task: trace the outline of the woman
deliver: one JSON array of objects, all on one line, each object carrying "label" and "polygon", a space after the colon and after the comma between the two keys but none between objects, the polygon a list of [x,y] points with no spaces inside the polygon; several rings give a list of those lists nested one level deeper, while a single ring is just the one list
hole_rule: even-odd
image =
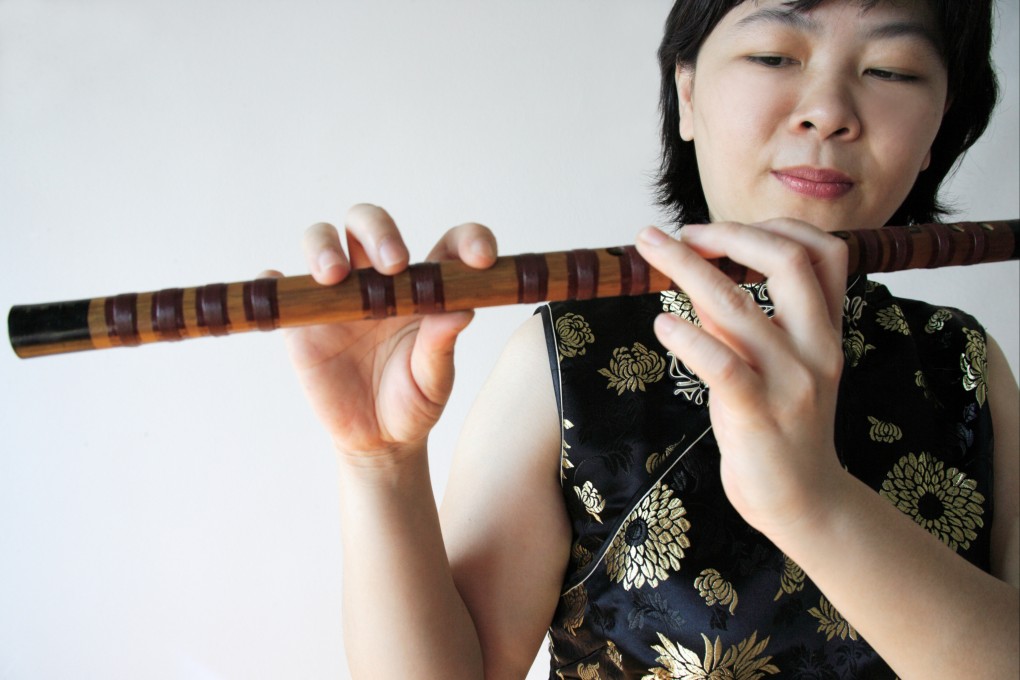
[{"label": "woman", "polygon": [[[436,510],[429,475],[426,441],[452,387],[452,345],[472,315],[462,313],[304,329],[288,335],[293,363],[339,454],[343,501],[346,645],[355,676],[403,673],[416,677],[524,677],[548,628],[555,674],[562,677],[738,677],[836,673],[859,677],[1016,676],[1018,669],[1017,391],[1000,350],[968,316],[897,300],[863,280],[847,281],[843,243],[825,232],[850,227],[865,229],[936,216],[935,190],[960,153],[981,133],[996,94],[988,64],[990,9],[984,2],[679,2],[671,14],[662,47],[664,132],[663,197],[683,225],[679,241],[651,228],[638,234],[638,250],[690,297],[553,305],[515,333],[466,422],[441,511]],[[349,262],[329,224],[311,227],[304,242],[314,276],[325,285],[342,280],[352,264],[395,274],[409,261],[395,226],[383,209],[361,204],[347,214]],[[469,224],[450,230],[430,255],[485,268],[495,257],[495,242],[484,226]],[[740,290],[703,260],[723,254],[767,275],[769,286]],[[875,382],[885,366],[908,366],[913,392],[898,378],[884,395]],[[924,432],[950,417],[970,435],[932,437]],[[868,335],[879,325],[897,341]],[[925,339],[924,322],[943,323]],[[958,377],[943,380],[949,361]],[[924,483],[944,490],[929,498]]]}]

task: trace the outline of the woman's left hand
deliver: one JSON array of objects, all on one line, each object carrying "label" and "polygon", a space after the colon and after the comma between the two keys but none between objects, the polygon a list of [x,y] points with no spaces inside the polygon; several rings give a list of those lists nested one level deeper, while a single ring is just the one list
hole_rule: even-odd
[{"label": "woman's left hand", "polygon": [[[709,412],[721,453],[721,477],[728,498],[745,520],[774,540],[813,521],[836,500],[845,476],[834,449],[835,408],[843,360],[841,330],[843,302],[847,277],[847,250],[844,242],[808,224],[788,219],[777,219],[753,225],[722,223],[684,226],[678,241],[651,227],[639,234],[637,249],[652,266],[669,276],[690,298],[702,323],[699,328],[670,314],[661,314],[654,327],[660,341],[709,385]],[[776,312],[771,320],[750,296],[705,259],[725,256],[765,275]]]}]

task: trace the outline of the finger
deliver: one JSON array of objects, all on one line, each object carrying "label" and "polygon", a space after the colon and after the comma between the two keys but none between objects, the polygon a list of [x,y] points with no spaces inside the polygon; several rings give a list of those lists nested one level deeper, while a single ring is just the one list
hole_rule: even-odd
[{"label": "finger", "polygon": [[662,313],[655,319],[654,332],[661,343],[683,361],[685,365],[708,385],[714,397],[736,411],[748,407],[752,413],[758,411],[763,393],[762,378],[741,357],[725,344],[689,322],[668,313]]},{"label": "finger", "polygon": [[[831,334],[841,321],[841,300],[829,300],[820,278],[830,282],[834,279],[829,270],[835,268],[845,280],[845,264],[840,267],[831,260],[832,249],[818,237],[825,235],[820,232],[811,236],[802,228],[798,241],[756,226],[728,223],[716,223],[709,225],[696,225],[682,238],[685,243],[707,257],[724,256],[760,272],[768,278],[768,291],[776,303],[776,320],[803,344],[808,344],[821,333]],[[805,229],[815,229],[804,224]]]},{"label": "finger", "polygon": [[810,225],[794,220],[769,220],[755,225],[763,230],[795,240],[807,248],[814,254],[813,265],[830,313],[830,320],[835,329],[840,329],[842,322],[842,308],[847,286],[847,277],[848,247],[845,241]]},{"label": "finger", "polygon": [[473,267],[480,268],[487,268],[495,262],[497,255],[497,242],[491,230],[483,225],[475,223],[467,223],[455,227],[447,231],[425,259],[429,261],[453,260],[458,259]]},{"label": "finger", "polygon": [[351,266],[342,248],[337,230],[333,225],[326,223],[317,223],[308,228],[303,235],[302,246],[308,265],[314,279],[320,284],[331,285],[339,282],[349,273]]},{"label": "finger", "polygon": [[284,275],[277,270],[262,270],[256,278],[260,279],[265,278],[282,278]]},{"label": "finger", "polygon": [[393,219],[383,208],[368,204],[357,204],[349,209],[345,218],[348,247],[352,264],[356,267],[373,267],[378,271],[385,274],[395,274],[404,269],[409,261],[409,253]]},{"label": "finger", "polygon": [[697,311],[703,328],[725,343],[743,359],[757,366],[763,365],[766,355],[783,347],[785,343],[752,297],[685,243],[669,237],[657,229],[649,228],[640,233],[637,240],[638,251],[652,266],[667,275],[689,296]]},{"label": "finger", "polygon": [[459,333],[467,327],[475,314],[471,311],[463,311],[440,314],[427,315],[423,318],[411,357],[411,368],[412,374],[424,397],[434,404],[441,405],[445,404],[451,392],[454,374],[453,367],[454,345]]}]

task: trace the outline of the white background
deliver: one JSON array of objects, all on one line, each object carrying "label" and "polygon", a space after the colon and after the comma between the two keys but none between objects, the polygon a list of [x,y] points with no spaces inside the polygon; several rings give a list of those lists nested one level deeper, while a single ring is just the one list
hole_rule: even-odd
[{"label": "white background", "polygon": [[[426,2],[0,0],[0,306],[249,279],[266,267],[301,273],[300,232],[313,221],[341,221],[347,205],[364,200],[387,206],[419,259],[446,227],[472,219],[497,230],[504,254],[630,243],[640,226],[662,221],[648,190],[657,162],[657,44],[670,1]],[[0,679],[98,678],[347,678],[340,624],[341,555],[335,461],[289,370],[279,333],[252,335],[22,361],[0,350]],[[1018,217],[1017,2],[1003,2],[998,51],[1005,102],[984,142],[971,153],[951,189],[963,219]],[[981,318],[1007,351],[1015,374],[1018,361],[1018,266],[1008,264],[885,276],[897,294],[964,307]],[[511,330],[532,312],[529,306],[482,310],[459,346],[457,388],[447,413],[434,435],[431,456],[437,493],[441,495],[458,426]],[[532,676],[545,677],[547,660],[540,657]]]}]

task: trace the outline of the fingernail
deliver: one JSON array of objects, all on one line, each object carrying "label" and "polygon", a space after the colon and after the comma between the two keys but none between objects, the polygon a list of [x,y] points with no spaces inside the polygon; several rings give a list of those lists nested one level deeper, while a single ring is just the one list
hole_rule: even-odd
[{"label": "fingernail", "polygon": [[657,331],[663,334],[669,334],[675,329],[680,322],[672,313],[663,313],[656,318],[654,323]]},{"label": "fingernail", "polygon": [[639,233],[639,238],[649,244],[658,246],[663,244],[670,238],[660,230],[654,227],[647,227]]},{"label": "fingernail", "polygon": [[379,248],[379,254],[384,266],[389,267],[395,266],[403,262],[404,255],[402,250],[393,238],[388,237],[381,242]]},{"label": "fingernail", "polygon": [[330,268],[341,266],[343,262],[338,253],[331,249],[327,249],[320,252],[317,261],[320,273],[326,273]]},{"label": "fingernail", "polygon": [[485,259],[489,259],[496,256],[490,243],[482,239],[477,239],[471,245],[471,252],[477,256]]}]

